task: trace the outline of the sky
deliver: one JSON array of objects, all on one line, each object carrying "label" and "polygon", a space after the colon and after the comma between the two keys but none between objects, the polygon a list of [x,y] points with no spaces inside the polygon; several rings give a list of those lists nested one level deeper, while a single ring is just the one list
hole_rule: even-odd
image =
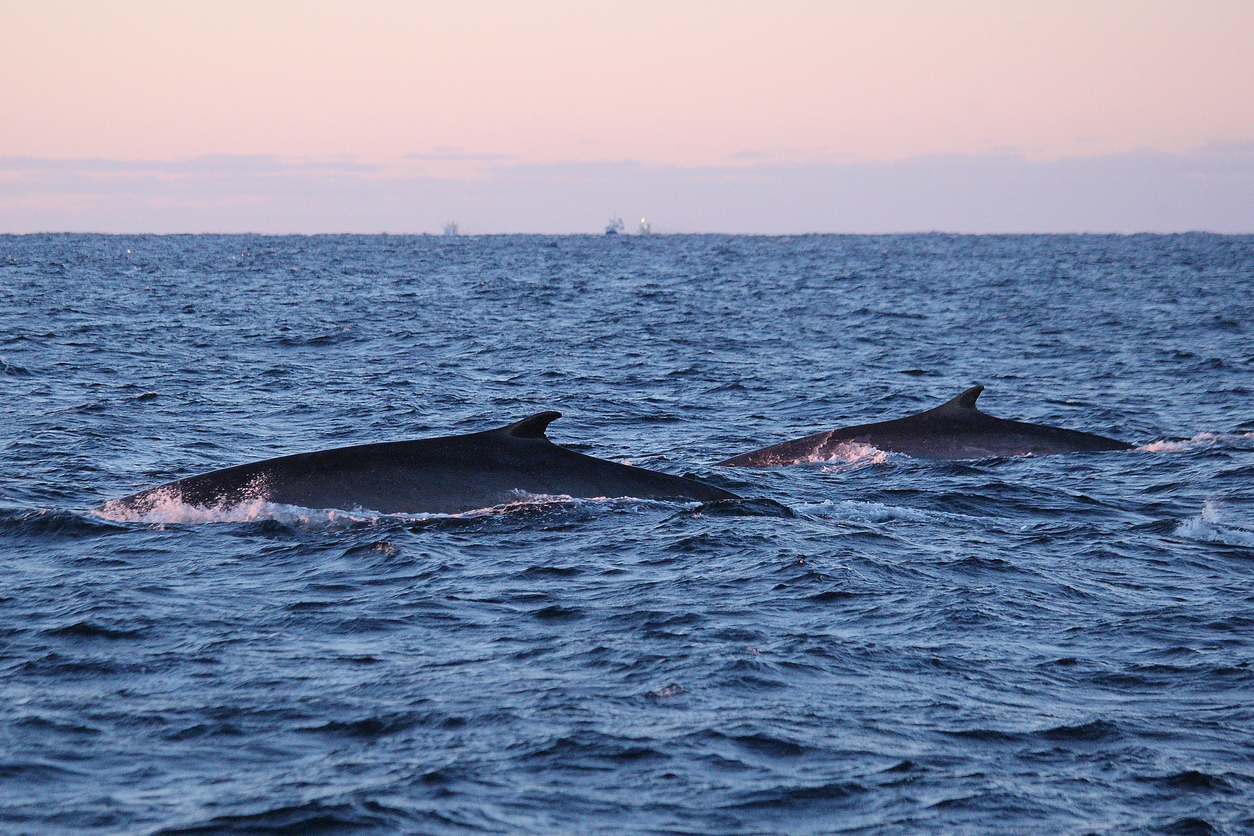
[{"label": "sky", "polygon": [[438,232],[451,220],[467,233],[598,233],[615,213],[633,230],[642,216],[659,232],[797,233],[812,232],[1254,232],[1254,3],[1245,1],[849,2],[670,0],[666,2],[290,2],[0,1],[0,232]]}]

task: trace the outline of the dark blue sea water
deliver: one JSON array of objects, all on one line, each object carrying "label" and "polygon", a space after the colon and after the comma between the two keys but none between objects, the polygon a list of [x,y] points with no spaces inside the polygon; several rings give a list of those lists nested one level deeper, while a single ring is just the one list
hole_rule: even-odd
[{"label": "dark blue sea water", "polygon": [[[7,834],[1246,833],[1254,825],[1254,237],[1201,236],[916,237],[0,237],[0,832]],[[488,429],[550,407],[564,412],[549,438],[588,454],[709,480],[750,500],[712,507],[622,499],[544,502],[458,517],[388,517],[357,510],[265,509],[126,522],[92,512],[104,500],[177,477],[290,452]],[[905,415],[940,403],[980,382],[984,412],[1110,435],[1139,445],[1131,452],[932,464],[890,454],[768,470],[712,468],[723,457],[824,429]]]}]

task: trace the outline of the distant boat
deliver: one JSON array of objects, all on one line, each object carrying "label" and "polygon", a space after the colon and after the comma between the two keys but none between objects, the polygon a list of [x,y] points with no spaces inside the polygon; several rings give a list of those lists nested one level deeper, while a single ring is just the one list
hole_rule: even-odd
[{"label": "distant boat", "polygon": [[624,222],[616,214],[611,216],[611,218],[605,229],[605,235],[608,236],[619,235],[624,229]]},{"label": "distant boat", "polygon": [[450,221],[445,224],[442,234],[447,237],[455,237],[459,235],[459,228],[457,223],[453,221]]},{"label": "distant boat", "polygon": [[638,235],[647,235],[651,234],[651,226],[646,219],[642,217],[637,232]]}]

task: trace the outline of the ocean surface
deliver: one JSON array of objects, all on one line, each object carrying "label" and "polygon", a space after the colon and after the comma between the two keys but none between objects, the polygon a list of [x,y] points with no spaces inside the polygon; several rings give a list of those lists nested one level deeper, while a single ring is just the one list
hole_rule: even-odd
[{"label": "ocean surface", "polygon": [[[1132,834],[1254,833],[1254,237],[1189,236],[533,237],[0,236],[0,834]],[[167,509],[163,518],[130,521],[94,511],[102,502],[166,480],[286,453],[492,429],[547,408],[563,412],[548,437],[585,454],[703,479],[747,498],[708,506],[620,498],[535,502],[455,516],[384,516],[365,509]],[[939,463],[871,452],[783,469],[713,468],[716,461],[791,437],[930,409],[979,382],[985,413],[1114,436],[1138,445],[1126,452]]]}]

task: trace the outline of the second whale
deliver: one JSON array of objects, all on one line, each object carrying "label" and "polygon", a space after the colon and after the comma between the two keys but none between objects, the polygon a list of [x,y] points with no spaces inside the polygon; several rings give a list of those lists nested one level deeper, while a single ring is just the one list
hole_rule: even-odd
[{"label": "second whale", "polygon": [[980,412],[975,403],[984,386],[975,386],[942,405],[920,413],[893,420],[840,428],[777,444],[720,461],[717,465],[762,467],[824,461],[839,455],[851,444],[865,444],[886,452],[895,452],[922,459],[955,460],[1133,449],[1132,444],[1090,433],[999,418]]}]

